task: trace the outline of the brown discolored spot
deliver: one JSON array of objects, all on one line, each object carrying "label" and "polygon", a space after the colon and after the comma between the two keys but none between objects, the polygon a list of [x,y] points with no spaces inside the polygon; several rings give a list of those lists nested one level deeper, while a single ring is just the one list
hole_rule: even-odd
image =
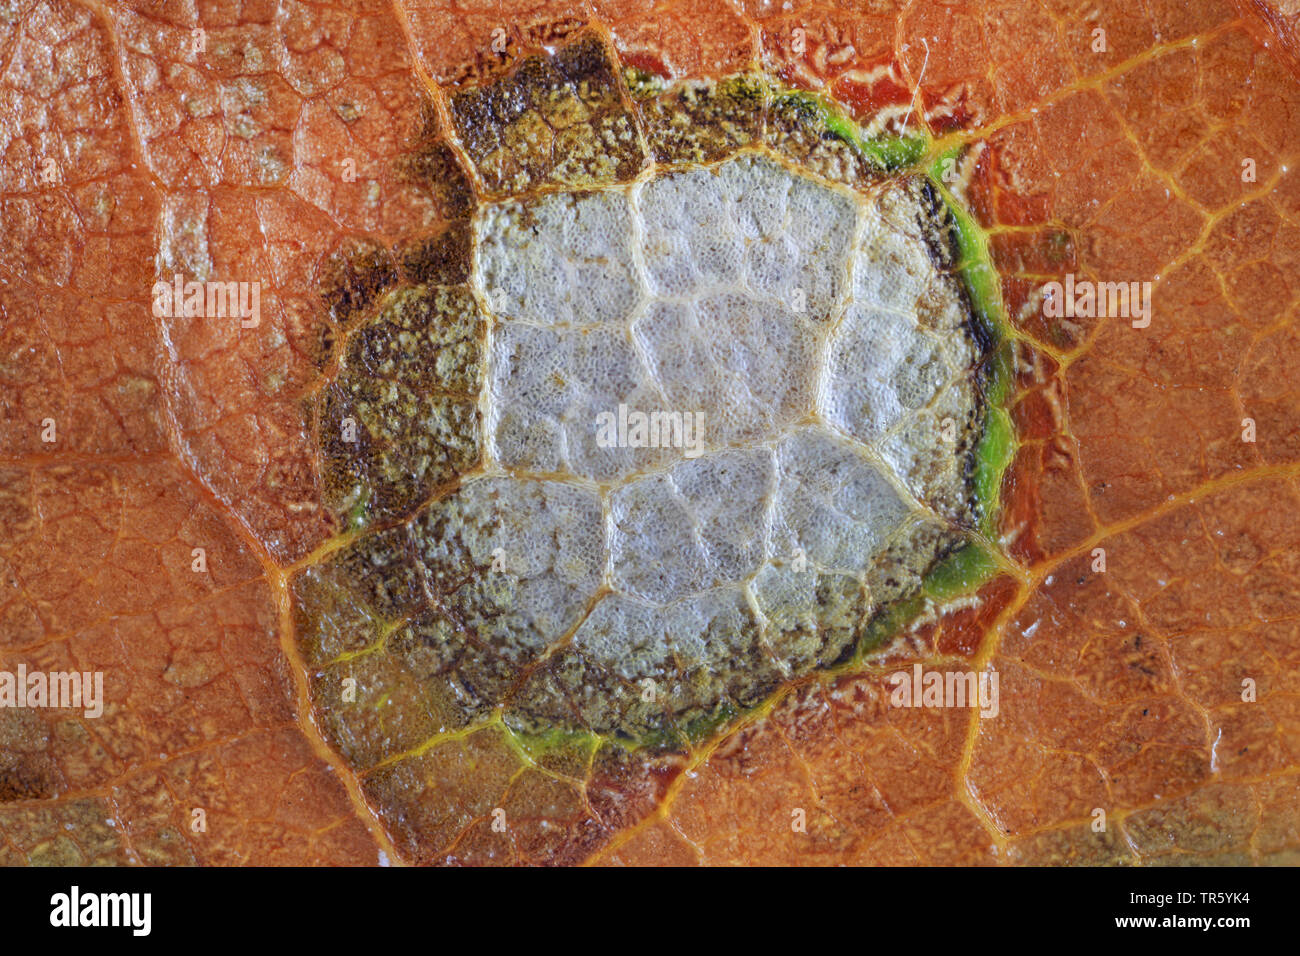
[{"label": "brown discolored spot", "polygon": [[320,289],[330,317],[345,330],[356,324],[374,304],[380,294],[396,280],[397,272],[390,253],[381,243],[363,239],[349,239],[333,254],[323,267]]},{"label": "brown discolored spot", "polygon": [[509,76],[489,85],[459,91],[450,96],[450,106],[455,132],[490,195],[519,191],[547,182],[575,186],[623,181],[634,175],[644,162],[644,152],[632,116],[623,107],[609,51],[598,37],[589,34],[572,42],[554,57],[529,56]]},{"label": "brown discolored spot", "polygon": [[440,220],[452,221],[465,217],[473,207],[475,201],[470,180],[454,150],[441,136],[436,118],[429,116],[425,122],[425,128],[411,153],[404,157],[399,164],[404,177],[426,190],[433,197]]},{"label": "brown discolored spot", "polygon": [[48,758],[33,754],[21,755],[10,753],[0,753],[0,803],[16,801],[48,799],[56,795],[60,788],[55,766]]},{"label": "brown discolored spot", "polygon": [[771,96],[767,81],[759,75],[741,75],[713,82],[686,82],[668,92],[654,97],[656,84],[652,84],[637,104],[646,133],[647,144],[655,161],[661,163],[710,162],[724,158],[739,149],[761,140],[766,112]]},{"label": "brown discolored spot", "polygon": [[417,286],[401,288],[384,302],[379,312],[349,338],[337,377],[316,399],[325,501],[347,526],[408,515],[437,489],[473,468],[480,458],[477,394],[482,375],[482,320],[475,302],[463,287]]},{"label": "brown discolored spot", "polygon": [[817,106],[811,100],[799,95],[777,96],[769,108],[765,132],[765,141],[795,159],[806,168],[832,181],[851,184],[872,178],[875,174],[872,166],[853,145],[841,138],[827,133]]},{"label": "brown discolored spot", "polygon": [[462,284],[468,280],[470,258],[471,228],[467,221],[457,220],[447,223],[438,233],[405,241],[399,246],[397,254],[405,281],[417,285],[449,286]]}]

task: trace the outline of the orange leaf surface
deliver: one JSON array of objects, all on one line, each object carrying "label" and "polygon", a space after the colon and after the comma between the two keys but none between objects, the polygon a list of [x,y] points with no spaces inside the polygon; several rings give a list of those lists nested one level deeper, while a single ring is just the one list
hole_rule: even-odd
[{"label": "orange leaf surface", "polygon": [[[0,38],[0,669],[103,671],[105,713],[0,708],[0,863],[374,864],[381,861],[645,864],[1300,862],[1300,395],[1294,379],[1300,238],[1300,95],[1296,5],[1210,0],[1031,4],[596,0],[592,2],[192,3],[1,0]],[[763,69],[793,86],[823,92],[865,123],[885,107],[904,109],[941,146],[971,145],[978,162],[965,198],[988,237],[1009,319],[1037,357],[1020,370],[1010,407],[1019,446],[1003,486],[1005,563],[977,596],[923,627],[877,668],[799,679],[735,727],[680,755],[609,749],[536,761],[496,726],[439,736],[417,754],[359,772],[331,746],[311,708],[312,675],[294,615],[293,583],[347,533],[327,506],[311,399],[329,378],[320,354],[345,324],[321,296],[339,277],[339,250],[435,237],[467,214],[453,164],[410,175],[450,116],[448,97],[585,28],[628,64],[672,80]],[[945,660],[1001,674],[1001,713],[891,708],[887,672]],[[153,316],[151,286],[176,273],[262,277],[259,326]],[[1154,321],[1143,330],[1117,319],[1045,319],[1033,294],[1061,274],[1154,283]]]}]

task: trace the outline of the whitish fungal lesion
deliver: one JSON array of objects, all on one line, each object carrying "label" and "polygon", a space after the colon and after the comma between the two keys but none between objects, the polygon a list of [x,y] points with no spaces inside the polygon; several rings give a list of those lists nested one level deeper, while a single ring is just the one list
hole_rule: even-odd
[{"label": "whitish fungal lesion", "polygon": [[[493,720],[530,739],[614,738],[629,746],[681,747],[758,705],[791,678],[854,661],[916,614],[929,580],[979,580],[971,542],[988,528],[1010,440],[1000,408],[997,305],[975,226],[922,168],[925,141],[868,139],[828,103],[757,73],[670,85],[619,66],[598,36],[581,34],[553,54],[524,58],[509,75],[450,95],[451,130],[426,135],[404,167],[454,210],[445,227],[390,248],[361,244],[342,251],[322,278],[333,331],[322,353],[331,378],[315,400],[327,501],[349,531],[344,545],[301,574],[295,588],[299,644],[315,675],[312,701],[331,738],[362,768],[396,759],[443,733]],[[700,423],[697,447],[627,428],[634,412],[648,421]],[[362,700],[384,700],[383,727],[366,706],[336,707],[334,691],[345,673],[360,678]]]}]

